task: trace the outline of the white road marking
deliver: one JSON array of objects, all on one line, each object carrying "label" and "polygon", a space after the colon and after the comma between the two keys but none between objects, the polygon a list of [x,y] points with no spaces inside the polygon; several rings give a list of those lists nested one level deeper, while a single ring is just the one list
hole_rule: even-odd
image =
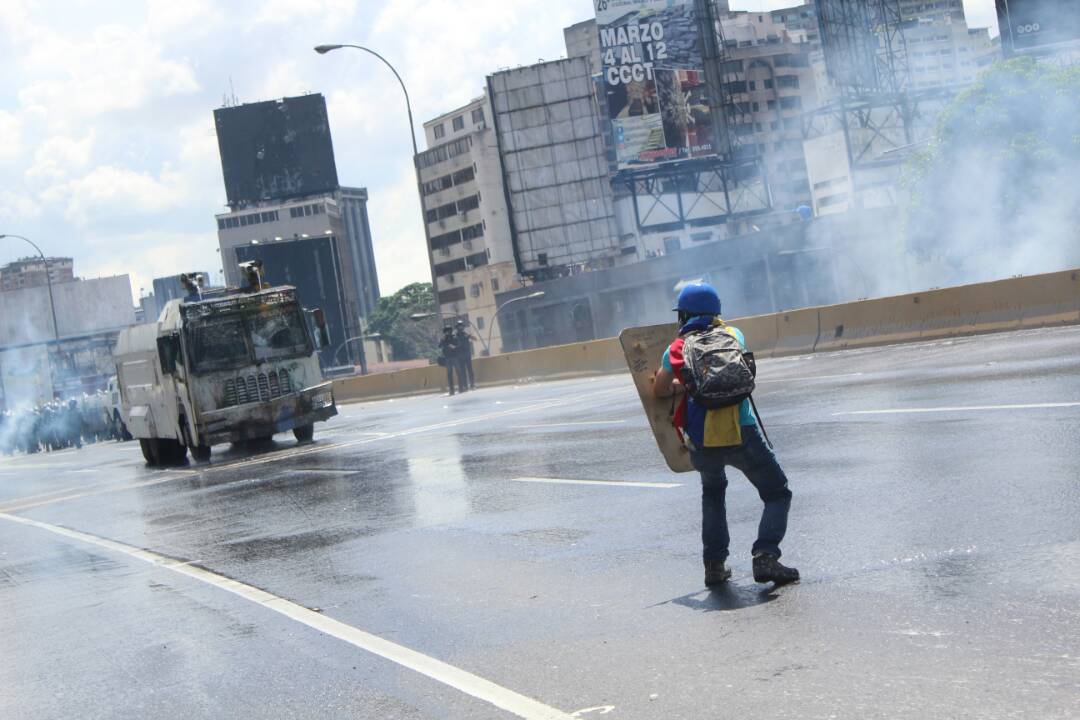
[{"label": "white road marking", "polygon": [[399,665],[526,720],[570,720],[572,716],[464,670],[339,621],[258,588],[194,565],[189,561],[175,559],[141,548],[63,527],[12,515],[0,513],[0,518],[33,527],[128,556],[224,590],[332,637]]},{"label": "white road marking", "polygon": [[336,475],[352,475],[363,471],[359,469],[353,470],[332,469],[310,468],[305,468],[303,469],[290,469],[283,471],[283,474],[294,475],[313,474]]},{"label": "white road marking", "polygon": [[833,413],[832,416],[853,415],[905,414],[984,411],[1005,410],[1040,409],[1080,407],[1080,402],[1063,402],[1059,403],[1041,403],[998,405],[915,408],[901,408],[873,410],[848,411]]},{"label": "white road marking", "polygon": [[531,477],[512,478],[510,482],[537,483],[562,484],[630,487],[657,488],[668,489],[670,488],[681,487],[681,483],[663,483],[639,482],[588,480],[549,478]]},{"label": "white road marking", "polygon": [[565,422],[543,423],[520,425],[510,426],[510,429],[523,429],[546,428],[576,426],[591,426],[602,425],[625,424],[627,420],[607,420],[603,421],[585,421]]}]

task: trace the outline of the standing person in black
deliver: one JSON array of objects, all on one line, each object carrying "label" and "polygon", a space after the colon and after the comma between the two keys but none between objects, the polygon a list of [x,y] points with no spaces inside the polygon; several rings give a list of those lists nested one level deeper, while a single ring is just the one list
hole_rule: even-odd
[{"label": "standing person in black", "polygon": [[459,358],[459,348],[452,326],[445,326],[443,332],[443,336],[439,344],[442,360],[447,372],[447,382],[449,395],[455,395],[454,373],[456,368],[458,379],[458,387],[463,393],[465,389]]},{"label": "standing person in black", "polygon": [[460,376],[462,388],[475,389],[475,384],[472,360],[474,353],[474,347],[472,342],[472,338],[467,331],[465,321],[459,319],[456,323],[456,329],[455,340],[458,346],[459,357],[460,361],[460,369],[464,371],[464,377]]}]

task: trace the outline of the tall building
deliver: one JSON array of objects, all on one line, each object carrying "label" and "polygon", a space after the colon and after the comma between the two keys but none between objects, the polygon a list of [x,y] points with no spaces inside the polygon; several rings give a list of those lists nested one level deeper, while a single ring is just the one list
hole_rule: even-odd
[{"label": "tall building", "polygon": [[774,208],[781,213],[789,213],[800,205],[809,204],[811,195],[803,149],[803,113],[822,105],[828,89],[821,87],[823,73],[817,71],[821,63],[816,19],[811,6],[798,6],[768,13],[732,12],[720,16],[725,42],[724,54],[726,61],[721,71],[728,92],[726,109],[737,144],[754,146],[763,158],[770,182]]},{"label": "tall building", "polygon": [[[12,262],[0,267],[0,290],[9,291],[47,285],[50,280],[54,284],[73,281],[73,258],[51,257],[44,261],[39,257],[28,257]],[[46,275],[46,264],[49,269]]]},{"label": "tall building", "polygon": [[463,106],[424,123],[427,148],[417,158],[422,188],[424,217],[431,240],[430,254],[435,276],[437,302],[444,319],[465,318],[478,330],[484,345],[491,334],[491,352],[500,352],[501,334],[496,318],[495,293],[521,287],[511,233],[497,139],[492,124],[492,109],[486,94]]},{"label": "tall building", "polygon": [[609,176],[608,149],[589,58],[575,57],[498,72],[487,78],[511,215],[511,235],[520,273],[539,279],[612,266],[625,261],[615,217],[614,197]]},{"label": "tall building", "polygon": [[[3,293],[0,304],[0,406],[10,410],[35,405],[58,398],[77,397],[103,388],[116,369],[111,355],[119,332],[135,322],[130,279],[122,276],[55,283],[51,297],[44,283]],[[56,327],[52,324],[55,310]]]},{"label": "tall building", "polygon": [[963,21],[965,17],[962,0],[899,0],[899,6],[901,17],[905,20],[926,20],[936,22],[945,22],[951,20],[958,20]]},{"label": "tall building", "polygon": [[325,101],[320,93],[290,98],[221,108],[214,113],[229,211],[216,216],[222,265],[228,285],[240,283],[237,248],[262,243],[333,236],[341,264],[338,272],[344,304],[343,331],[351,337],[363,335],[363,320],[373,311],[380,296],[367,209],[368,194],[365,188],[339,186]]},{"label": "tall building", "polygon": [[957,20],[946,14],[944,21],[922,18],[905,23],[903,27],[911,76],[910,85],[912,89],[972,83],[983,69],[1000,56],[1000,51],[992,44],[988,28],[969,28],[963,19],[962,15]]},{"label": "tall building", "polygon": [[317,308],[323,310],[331,340],[330,345],[320,350],[320,362],[325,367],[335,366],[345,361],[345,350],[356,347],[356,343],[346,343],[349,339],[358,337],[359,333],[347,327],[348,313],[346,298],[342,291],[344,263],[341,253],[339,239],[331,234],[317,237],[273,240],[264,243],[243,245],[234,249],[240,262],[258,260],[263,262],[263,281],[275,285],[291,285],[296,287],[298,299],[303,307],[310,309]]}]

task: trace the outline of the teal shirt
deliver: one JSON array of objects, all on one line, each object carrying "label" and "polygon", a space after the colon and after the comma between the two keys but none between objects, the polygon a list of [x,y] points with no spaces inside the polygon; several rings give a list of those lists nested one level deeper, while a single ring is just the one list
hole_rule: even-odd
[{"label": "teal shirt", "polygon": [[[749,399],[740,402],[739,411],[739,423],[743,426],[757,426],[757,421],[750,403]],[[746,344],[745,337],[741,330],[733,326],[729,326],[738,341],[745,351],[747,349]],[[664,351],[661,364],[662,367],[669,372],[674,372],[669,358],[670,348]]]}]

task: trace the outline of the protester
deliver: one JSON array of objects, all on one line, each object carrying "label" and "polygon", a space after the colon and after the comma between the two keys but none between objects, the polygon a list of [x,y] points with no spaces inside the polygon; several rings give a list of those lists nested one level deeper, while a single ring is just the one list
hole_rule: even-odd
[{"label": "protester", "polygon": [[727,562],[730,540],[726,515],[727,466],[739,469],[756,488],[764,506],[752,555],[754,581],[780,584],[799,581],[798,570],[780,564],[780,544],[785,536],[791,497],[787,479],[760,428],[748,394],[738,403],[725,406],[713,402],[721,385],[735,386],[740,383],[752,390],[756,367],[740,330],[721,321],[721,302],[716,289],[705,283],[693,283],[681,290],[676,307],[680,331],[665,353],[653,383],[656,398],[678,398],[672,420],[689,450],[691,462],[702,478],[702,539],[706,586],[716,586],[728,580],[732,574]]},{"label": "protester", "polygon": [[459,319],[456,323],[456,327],[455,340],[458,348],[460,368],[464,371],[463,387],[470,389],[475,389],[475,384],[472,359],[474,355],[474,349],[472,338],[467,331],[465,321]]},{"label": "protester", "polygon": [[443,329],[443,336],[439,344],[441,354],[440,359],[447,372],[447,378],[448,392],[451,396],[455,394],[455,386],[454,375],[457,374],[457,389],[462,392],[466,390],[460,358],[459,346],[452,327],[448,325]]}]

